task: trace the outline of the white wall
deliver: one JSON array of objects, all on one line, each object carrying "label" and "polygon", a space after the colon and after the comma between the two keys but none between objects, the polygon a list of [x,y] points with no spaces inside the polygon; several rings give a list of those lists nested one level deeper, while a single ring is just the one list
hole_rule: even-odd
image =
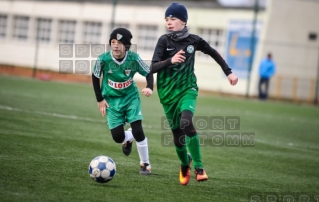
[{"label": "white wall", "polygon": [[[102,43],[108,43],[109,32],[109,24],[111,20],[112,4],[78,3],[30,1],[0,1],[0,13],[9,14],[9,28],[5,39],[0,39],[1,46],[0,53],[0,63],[31,67],[34,65],[35,45],[35,18],[40,17],[50,17],[53,21],[51,40],[50,44],[41,44],[39,49],[38,68],[59,71],[59,45],[57,40],[58,28],[58,21],[62,19],[77,20],[77,30],[75,43],[81,43],[81,25],[84,20],[103,22]],[[260,41],[256,54],[255,62],[253,68],[250,93],[256,95],[258,76],[257,72],[258,64],[268,51],[272,52],[278,67],[277,75],[301,76],[307,78],[312,78],[316,75],[315,70],[318,63],[318,55],[319,39],[315,42],[309,42],[308,37],[309,32],[319,33],[319,4],[314,1],[286,0],[269,1],[267,10],[259,12],[258,20],[262,22]],[[188,8],[189,19],[188,25],[192,33],[197,34],[198,28],[219,28],[227,32],[229,20],[250,20],[254,17],[252,10],[216,9],[204,9]],[[133,36],[132,42],[137,43],[136,35],[139,31],[136,25],[140,24],[159,25],[158,37],[165,32],[164,14],[166,7],[154,6],[118,5],[115,14],[116,23],[129,23]],[[213,59],[208,60],[197,57],[195,65],[198,84],[201,89],[216,91],[227,93],[245,94],[247,84],[245,79],[241,79],[236,87],[230,86],[221,69]],[[13,15],[23,15],[31,16],[28,40],[23,42],[13,40],[11,36]],[[138,51],[144,60],[151,60],[152,52]],[[135,79],[145,81],[141,76]]]},{"label": "white wall", "polygon": [[[297,0],[273,0],[269,2],[267,14],[270,17],[266,18],[267,24],[263,33],[262,42],[257,54],[252,74],[251,93],[256,95],[257,91],[256,85],[258,81],[258,62],[269,52],[273,53],[273,58],[277,65],[277,71],[276,76],[286,77],[287,85],[282,85],[281,89],[283,95],[288,98],[291,97],[292,86],[291,79],[295,77],[299,79],[298,88],[301,88],[299,94],[302,91],[307,91],[306,96],[312,92],[308,92],[310,85],[310,80],[316,79],[319,62],[319,2],[308,0],[303,1]],[[317,33],[317,41],[310,41],[308,37],[310,32]],[[270,84],[274,87],[276,83],[275,77]],[[275,94],[274,89],[271,94]]]}]

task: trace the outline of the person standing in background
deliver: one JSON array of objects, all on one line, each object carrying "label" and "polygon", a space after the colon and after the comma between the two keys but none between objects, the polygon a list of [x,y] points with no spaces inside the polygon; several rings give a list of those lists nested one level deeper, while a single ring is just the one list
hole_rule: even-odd
[{"label": "person standing in background", "polygon": [[[276,68],[274,61],[272,59],[272,54],[270,53],[268,53],[266,58],[261,61],[259,68],[259,72],[260,78],[258,87],[259,91],[259,99],[264,100],[266,100],[268,97],[269,83],[270,78],[275,74]],[[264,84],[264,89],[263,87]]]}]

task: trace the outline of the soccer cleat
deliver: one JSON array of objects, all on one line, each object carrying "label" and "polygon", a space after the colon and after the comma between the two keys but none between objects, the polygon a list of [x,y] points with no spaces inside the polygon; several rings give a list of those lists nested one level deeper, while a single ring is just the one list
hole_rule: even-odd
[{"label": "soccer cleat", "polygon": [[196,168],[194,172],[195,172],[196,176],[196,180],[199,182],[208,180],[208,177],[204,169],[202,168]]},{"label": "soccer cleat", "polygon": [[140,170],[139,174],[146,175],[152,174],[151,173],[151,168],[150,164],[146,163],[142,163],[144,164],[140,164]]},{"label": "soccer cleat", "polygon": [[130,155],[132,150],[132,146],[133,140],[129,141],[127,141],[127,142],[122,144],[122,150],[125,155],[128,156]]},{"label": "soccer cleat", "polygon": [[187,185],[190,179],[190,172],[191,166],[190,168],[192,161],[192,156],[191,158],[190,154],[188,154],[189,162],[187,166],[181,166],[179,177],[180,183],[182,185]]},{"label": "soccer cleat", "polygon": [[[129,141],[126,141],[128,142],[122,144],[122,150],[125,155],[128,156],[131,154],[132,148],[133,139]],[[132,131],[132,129],[130,128],[126,131]]]},{"label": "soccer cleat", "polygon": [[132,150],[132,146],[133,140],[129,141],[127,141],[127,142],[122,144],[122,150],[125,155],[128,156],[130,155]]}]

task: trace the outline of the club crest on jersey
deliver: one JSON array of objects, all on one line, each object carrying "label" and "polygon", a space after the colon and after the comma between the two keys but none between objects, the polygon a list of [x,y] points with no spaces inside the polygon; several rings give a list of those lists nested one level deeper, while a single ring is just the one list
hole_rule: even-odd
[{"label": "club crest on jersey", "polygon": [[187,48],[187,52],[189,53],[193,53],[194,51],[194,46],[192,45],[188,45]]},{"label": "club crest on jersey", "polygon": [[118,41],[119,40],[123,37],[121,34],[117,34],[116,36]]},{"label": "club crest on jersey", "polygon": [[123,89],[128,88],[132,83],[133,81],[130,77],[130,79],[124,82],[115,82],[109,79],[108,80],[108,84],[111,88],[116,89]]},{"label": "club crest on jersey", "polygon": [[125,70],[125,73],[128,77],[130,75],[131,71],[132,70]]}]

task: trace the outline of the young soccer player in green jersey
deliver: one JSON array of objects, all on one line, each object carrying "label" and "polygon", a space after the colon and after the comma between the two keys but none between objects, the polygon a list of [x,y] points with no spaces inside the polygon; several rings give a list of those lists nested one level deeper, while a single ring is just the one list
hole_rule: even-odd
[{"label": "young soccer player in green jersey", "polygon": [[[179,178],[181,185],[187,185],[190,179],[190,167],[193,160],[195,171],[197,181],[206,181],[208,178],[203,166],[200,148],[199,138],[192,122],[192,118],[195,111],[198,92],[197,80],[194,71],[195,52],[200,51],[211,56],[221,67],[228,79],[231,85],[236,85],[238,78],[233,73],[219,53],[214,49],[204,40],[198,36],[189,33],[186,25],[188,18],[187,10],[184,5],[177,3],[173,3],[167,9],[165,13],[165,20],[168,33],[161,36],[158,41],[152,58],[151,73],[157,73],[157,84],[158,94],[167,119],[170,123],[170,127],[173,132],[175,149],[181,164]],[[186,146],[188,147],[190,154],[188,154]]]},{"label": "young soccer player in green jersey", "polygon": [[[137,150],[140,158],[140,174],[151,174],[151,166],[149,161],[148,144],[147,139],[144,134],[142,127],[142,121],[143,117],[141,111],[141,106],[138,89],[133,79],[136,72],[146,77],[147,83],[147,87],[142,90],[142,94],[148,97],[152,94],[153,86],[153,76],[148,65],[144,63],[138,54],[130,50],[132,35],[129,30],[122,28],[116,28],[110,35],[109,43],[111,47],[111,51],[103,53],[99,56],[93,69],[92,80],[98,106],[102,116],[106,116],[108,125],[112,135],[113,139],[116,143],[122,143],[122,150],[125,155],[130,155],[132,148],[133,137],[136,141]],[[124,126],[127,121],[131,126],[131,128],[124,132]],[[100,79],[102,75],[102,84],[100,88]]]}]

